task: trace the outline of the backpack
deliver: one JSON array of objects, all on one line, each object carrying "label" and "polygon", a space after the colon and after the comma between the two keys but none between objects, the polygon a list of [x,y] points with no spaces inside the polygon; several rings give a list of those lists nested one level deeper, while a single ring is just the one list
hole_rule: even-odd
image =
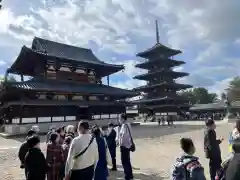
[{"label": "backpack", "polygon": [[190,180],[191,173],[196,169],[198,168],[202,168],[202,167],[198,160],[191,160],[182,167],[180,172],[175,172],[173,175],[173,180]]},{"label": "backpack", "polygon": [[185,180],[189,180],[190,178],[191,173],[195,170],[199,168],[202,168],[202,166],[198,160],[193,160],[189,162],[184,166],[185,170]]}]

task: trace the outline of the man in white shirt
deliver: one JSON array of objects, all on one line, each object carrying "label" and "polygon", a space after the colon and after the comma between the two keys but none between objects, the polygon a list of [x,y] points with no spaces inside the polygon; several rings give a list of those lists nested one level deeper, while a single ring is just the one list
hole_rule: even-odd
[{"label": "man in white shirt", "polygon": [[131,128],[130,123],[127,122],[127,117],[124,113],[121,118],[122,122],[122,123],[119,134],[119,141],[121,156],[121,160],[124,171],[125,176],[125,180],[129,180],[133,179],[133,175],[131,162],[130,155],[130,149],[133,144],[131,136]]},{"label": "man in white shirt", "polygon": [[84,176],[84,180],[92,180],[94,176],[94,171],[97,164],[99,158],[98,155],[98,149],[97,144],[95,140],[89,132],[89,123],[85,121],[81,121],[78,125],[78,132],[79,136],[74,138],[72,141],[69,151],[66,163],[65,172],[66,176],[66,180],[78,180],[83,178]]}]

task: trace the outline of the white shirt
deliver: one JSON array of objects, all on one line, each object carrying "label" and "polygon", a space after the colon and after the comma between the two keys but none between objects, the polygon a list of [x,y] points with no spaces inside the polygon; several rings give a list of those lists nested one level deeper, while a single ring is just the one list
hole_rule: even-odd
[{"label": "white shirt", "polygon": [[132,142],[130,134],[131,132],[131,128],[130,123],[126,123],[122,124],[122,125],[120,129],[119,136],[119,142],[120,146],[125,146],[123,147],[130,148],[132,146]]},{"label": "white shirt", "polygon": [[69,151],[66,163],[65,171],[66,175],[72,170],[84,169],[88,167],[93,165],[96,167],[99,157],[98,153],[98,149],[97,144],[95,138],[85,153],[76,159],[74,159],[74,157],[85,149],[88,145],[92,137],[90,134],[82,134],[72,140]]}]

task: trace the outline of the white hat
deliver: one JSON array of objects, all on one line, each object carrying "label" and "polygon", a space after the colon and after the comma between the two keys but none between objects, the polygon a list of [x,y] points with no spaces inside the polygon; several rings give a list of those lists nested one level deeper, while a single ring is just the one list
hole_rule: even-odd
[{"label": "white hat", "polygon": [[40,131],[39,126],[35,125],[33,126],[32,126],[31,130],[35,131],[37,133]]}]

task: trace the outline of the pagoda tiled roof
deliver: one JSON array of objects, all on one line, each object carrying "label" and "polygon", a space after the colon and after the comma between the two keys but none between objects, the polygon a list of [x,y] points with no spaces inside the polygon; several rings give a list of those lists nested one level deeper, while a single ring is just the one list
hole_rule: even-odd
[{"label": "pagoda tiled roof", "polygon": [[160,55],[160,53],[165,55],[169,57],[182,53],[182,51],[170,48],[160,43],[156,43],[154,46],[144,51],[137,54],[137,56],[144,58],[148,58],[149,57],[153,54],[159,53]]},{"label": "pagoda tiled roof", "polygon": [[[157,105],[145,105],[141,106],[141,108],[150,109],[164,109],[171,108],[171,110],[176,109],[180,109],[180,106],[172,104],[161,104]],[[166,110],[165,112],[167,112]]]},{"label": "pagoda tiled roof", "polygon": [[170,70],[166,70],[162,69],[164,70],[160,70],[153,72],[151,72],[140,75],[135,76],[134,79],[145,80],[146,80],[155,76],[159,75],[170,76],[174,78],[176,78],[182,77],[186,76],[190,74],[183,72],[178,72]]},{"label": "pagoda tiled roof", "polygon": [[120,99],[135,96],[138,94],[132,91],[114,87],[109,86],[105,85],[97,84],[77,83],[73,82],[63,82],[55,80],[43,80],[33,79],[28,81],[20,82],[11,82],[7,83],[8,88],[9,87],[13,87],[19,89],[31,91],[48,92],[54,92],[75,93],[82,93],[94,95],[106,95],[118,97]]},{"label": "pagoda tiled roof", "polygon": [[164,97],[152,98],[145,98],[138,100],[132,101],[133,104],[139,104],[144,103],[142,104],[147,103],[154,103],[168,100],[172,100],[187,101],[181,97],[176,95],[177,96],[171,97],[167,97],[169,96]]},{"label": "pagoda tiled roof", "polygon": [[[99,60],[93,53],[92,50],[84,48],[72,46],[43,39],[39,38],[34,38],[32,45],[32,48],[30,48],[23,46],[21,51],[18,57],[9,70],[9,72],[14,73],[23,73],[27,75],[33,76],[34,74],[33,70],[35,66],[43,65],[47,62],[54,64],[58,62],[61,62],[70,67],[76,66],[92,69],[94,69],[97,74],[102,77],[112,74],[124,69],[124,65],[119,65],[109,64]],[[28,66],[25,65],[28,64]]]},{"label": "pagoda tiled roof", "polygon": [[144,69],[149,69],[156,64],[161,65],[159,64],[164,64],[165,67],[166,63],[169,67],[172,67],[182,65],[186,63],[183,61],[175,60],[167,58],[158,58],[153,60],[148,60],[142,63],[135,65],[135,67],[136,67]]},{"label": "pagoda tiled roof", "polygon": [[135,88],[132,90],[139,91],[143,91],[152,89],[158,87],[162,87],[178,89],[185,89],[193,87],[190,85],[182,84],[174,83],[165,82],[161,83],[152,85],[146,85]]}]

